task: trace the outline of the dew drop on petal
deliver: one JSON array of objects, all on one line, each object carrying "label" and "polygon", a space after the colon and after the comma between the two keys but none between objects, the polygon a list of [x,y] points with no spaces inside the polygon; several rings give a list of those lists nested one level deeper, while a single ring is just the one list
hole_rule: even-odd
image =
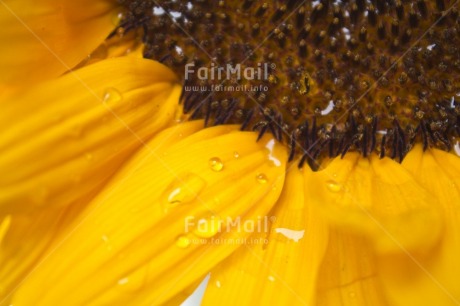
[{"label": "dew drop on petal", "polygon": [[233,155],[235,159],[239,159],[240,155],[237,151],[234,151]]},{"label": "dew drop on petal", "polygon": [[118,287],[121,291],[128,292],[135,292],[140,290],[145,286],[147,279],[147,268],[143,267],[140,267],[139,269],[128,275],[118,280],[117,284],[119,285]]},{"label": "dew drop on petal", "polygon": [[275,280],[275,277],[271,275],[269,277],[268,275],[268,280],[272,282],[276,281]]},{"label": "dew drop on petal", "polygon": [[117,89],[113,88],[107,88],[104,93],[103,98],[103,102],[106,104],[114,104],[121,101],[122,99],[122,95]]},{"label": "dew drop on petal", "polygon": [[224,165],[221,159],[217,157],[214,157],[209,160],[209,165],[212,170],[216,172],[219,172],[223,170]]},{"label": "dew drop on petal", "polygon": [[328,180],[326,183],[327,189],[332,192],[336,193],[341,191],[342,189],[342,185],[337,182],[333,180]]},{"label": "dew drop on petal", "polygon": [[267,176],[263,173],[260,173],[256,175],[256,179],[258,183],[262,184],[266,184],[268,181],[268,180]]},{"label": "dew drop on petal", "polygon": [[174,207],[180,204],[188,203],[194,201],[206,186],[206,181],[198,175],[192,173],[188,173],[184,175],[180,175],[173,180],[168,186],[162,194],[160,198],[161,203],[165,212]]},{"label": "dew drop on petal", "polygon": [[104,234],[101,236],[101,240],[102,240],[107,251],[111,251],[113,248],[112,244],[109,238],[106,234]]},{"label": "dew drop on petal", "polygon": [[179,236],[176,240],[176,246],[180,248],[188,248],[186,247],[190,246],[191,242],[190,238],[187,237],[187,236],[181,235],[183,236]]},{"label": "dew drop on petal", "polygon": [[124,17],[124,16],[123,12],[116,12],[116,13],[112,15],[112,22],[114,26],[118,26],[120,23],[120,22]]},{"label": "dew drop on petal", "polygon": [[212,216],[208,218],[203,218],[199,220],[198,221],[194,230],[194,234],[199,237],[204,238],[210,238],[216,235],[221,229],[222,221],[219,217],[213,216]]}]

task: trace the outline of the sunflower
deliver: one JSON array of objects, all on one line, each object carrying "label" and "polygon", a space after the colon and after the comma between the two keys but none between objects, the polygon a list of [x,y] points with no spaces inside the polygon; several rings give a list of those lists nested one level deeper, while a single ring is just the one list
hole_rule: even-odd
[{"label": "sunflower", "polygon": [[[457,1],[256,1],[227,1],[45,0],[38,3],[27,0],[0,0],[1,37],[5,46],[0,52],[0,93],[2,134],[0,138],[0,294],[1,305],[178,305],[190,295],[206,276],[210,275],[202,304],[280,305],[460,305],[460,159],[459,46],[460,27]],[[215,78],[225,64],[232,69]],[[244,76],[229,76],[239,70]]]}]

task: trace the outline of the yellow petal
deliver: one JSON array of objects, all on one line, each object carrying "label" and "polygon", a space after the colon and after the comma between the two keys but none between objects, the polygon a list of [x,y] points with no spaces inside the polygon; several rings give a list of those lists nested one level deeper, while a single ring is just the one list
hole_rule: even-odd
[{"label": "yellow petal", "polygon": [[137,305],[160,304],[169,300],[204,276],[210,269],[236,249],[238,244],[219,243],[218,239],[227,240],[247,238],[251,233],[235,231],[230,224],[224,223],[221,228],[216,227],[216,220],[236,219],[253,220],[268,213],[280,194],[284,179],[284,161],[287,157],[285,149],[268,136],[256,142],[257,134],[250,132],[239,132],[237,127],[222,126],[205,129],[190,136],[202,123],[189,122],[164,131],[149,143],[150,150],[141,150],[92,203],[82,217],[75,222],[75,230],[61,233],[63,238],[55,251],[49,253],[24,282],[13,297],[13,305],[53,305],[65,301],[67,305],[79,305],[91,303],[98,305],[128,304]]},{"label": "yellow petal", "polygon": [[15,214],[4,217],[3,222],[5,231],[3,237],[0,237],[0,300],[3,303],[10,303],[10,294],[14,289],[34,266],[61,231],[64,231],[73,220],[86,206],[94,195],[90,195],[64,208],[57,208],[45,210],[34,214]]},{"label": "yellow petal", "polygon": [[102,60],[115,57],[126,56],[130,56],[139,58],[143,58],[143,46],[140,40],[135,36],[139,34],[134,31],[125,34],[121,37],[117,35],[107,39],[100,45],[80,63],[77,66],[78,68],[89,65],[93,64]]},{"label": "yellow petal", "polygon": [[[330,234],[328,246],[325,256],[318,274],[317,297],[316,305],[321,306],[333,306],[366,305],[379,306],[390,305],[382,288],[377,272],[377,263],[372,244],[364,237],[360,235],[356,235],[348,231],[337,229],[330,229]],[[415,304],[404,304],[407,305],[417,305]]]},{"label": "yellow petal", "polygon": [[[211,271],[211,277],[203,301],[204,305],[310,305],[313,301],[317,275],[327,244],[328,237],[326,224],[318,214],[315,207],[306,202],[303,173],[295,168],[288,172],[282,194],[275,207],[268,216],[268,220],[261,219],[262,229],[256,233],[235,253]],[[265,229],[265,223],[271,226],[271,230]]]},{"label": "yellow petal", "polygon": [[63,205],[71,202],[101,186],[133,152],[144,144],[153,134],[173,121],[181,89],[175,82],[175,77],[172,72],[160,64],[152,61],[132,58],[116,58],[92,65],[31,89],[27,93],[0,102],[2,106],[0,117],[2,132],[0,139],[0,166],[3,174],[0,178],[0,213],[17,211],[22,212],[33,210],[38,207]]},{"label": "yellow petal", "polygon": [[32,1],[28,0],[3,0],[0,4],[0,28],[2,28],[0,39],[6,46],[0,50],[0,65],[2,69],[0,76],[0,84],[19,85],[24,85],[31,82],[57,76],[72,68],[95,49],[107,36],[114,29],[116,22],[116,0],[85,0],[81,1],[55,0]]},{"label": "yellow petal", "polygon": [[192,285],[180,292],[175,296],[163,304],[165,305],[180,305],[184,302],[196,291],[203,281],[203,279],[200,279],[200,280],[196,282]]},{"label": "yellow petal", "polygon": [[[323,170],[313,173],[307,177],[307,188],[312,191],[309,194],[311,202],[318,206],[321,210],[334,224],[338,224],[373,237],[373,241],[378,249],[383,252],[398,252],[402,249],[409,249],[431,247],[439,238],[441,226],[439,210],[436,203],[437,199],[429,192],[418,184],[412,175],[399,164],[388,158],[380,159],[374,155],[368,159],[360,157],[358,153],[349,153],[342,159],[336,158]],[[429,229],[425,224],[430,224]]]},{"label": "yellow petal", "polygon": [[[429,252],[420,254],[401,254],[389,257],[383,256],[380,261],[382,278],[387,289],[392,298],[397,301],[397,305],[460,305],[460,287],[459,283],[460,265],[458,260],[460,253],[460,158],[450,153],[437,150],[429,150],[423,153],[421,147],[417,145],[408,155],[403,164],[425,188],[431,192],[439,201],[433,204],[439,205],[443,212],[443,226],[442,239],[436,247]],[[431,229],[431,224],[427,223],[426,228]]]}]

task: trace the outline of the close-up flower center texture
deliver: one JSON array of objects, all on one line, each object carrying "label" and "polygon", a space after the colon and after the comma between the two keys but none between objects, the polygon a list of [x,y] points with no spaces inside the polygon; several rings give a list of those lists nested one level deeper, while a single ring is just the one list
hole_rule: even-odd
[{"label": "close-up flower center texture", "polygon": [[[254,1],[132,1],[124,0],[120,2],[128,9],[116,33],[136,31],[145,45],[143,52],[144,57],[160,61],[175,71],[182,79],[184,90],[182,104],[191,119],[204,118],[207,125],[234,123],[240,124],[242,130],[256,130],[261,135],[268,132],[291,147],[291,160],[298,154],[315,169],[322,158],[343,155],[348,151],[358,151],[365,157],[372,152],[401,161],[415,143],[423,143],[424,148],[432,146],[448,151],[456,145],[460,131],[460,87],[459,12],[453,1],[383,1]],[[251,79],[224,76],[218,79],[219,67],[240,65],[239,69],[254,68],[256,75]],[[231,92],[224,89],[234,84],[259,90]],[[206,79],[200,78],[197,72],[202,67],[207,68]]]}]

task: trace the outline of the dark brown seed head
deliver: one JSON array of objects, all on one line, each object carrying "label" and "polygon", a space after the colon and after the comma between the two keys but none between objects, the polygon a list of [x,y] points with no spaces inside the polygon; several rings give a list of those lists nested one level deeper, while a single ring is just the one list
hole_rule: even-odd
[{"label": "dark brown seed head", "polygon": [[[126,14],[119,27],[123,33],[135,31],[144,42],[144,56],[164,63],[181,76],[184,84],[182,103],[185,112],[193,119],[204,118],[207,125],[238,123],[246,130],[257,130],[261,136],[268,132],[291,147],[290,159],[301,156],[301,165],[306,162],[314,169],[324,157],[342,156],[349,151],[357,151],[366,157],[375,150],[381,157],[388,156],[401,161],[416,141],[425,146],[450,150],[460,133],[460,29],[458,11],[453,0],[375,1],[354,0],[330,1],[277,0],[211,1],[204,0],[184,1],[119,0],[126,8]],[[227,68],[240,70],[241,76],[233,72]]]}]

